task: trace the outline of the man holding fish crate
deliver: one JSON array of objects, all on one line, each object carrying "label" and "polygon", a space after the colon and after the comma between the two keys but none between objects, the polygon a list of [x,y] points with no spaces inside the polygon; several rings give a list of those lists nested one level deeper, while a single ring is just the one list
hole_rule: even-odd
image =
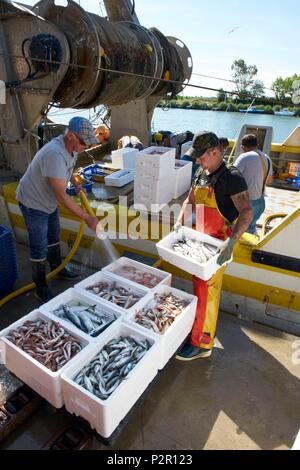
[{"label": "man holding fish crate", "polygon": [[[187,206],[191,205],[196,213],[196,230],[226,242],[221,247],[217,262],[221,266],[231,259],[235,244],[247,229],[252,219],[252,210],[246,182],[240,172],[234,167],[227,167],[224,160],[218,137],[214,133],[205,131],[195,134],[192,146],[188,153],[200,166],[196,174],[188,196],[184,203],[174,228],[177,233],[182,226],[185,215],[190,213]],[[222,266],[210,280],[205,281],[193,276],[193,282],[194,292],[198,299],[196,315],[189,341],[183,346],[176,356],[178,360],[187,361],[210,356],[213,348],[218,316],[223,275],[226,267]]]}]

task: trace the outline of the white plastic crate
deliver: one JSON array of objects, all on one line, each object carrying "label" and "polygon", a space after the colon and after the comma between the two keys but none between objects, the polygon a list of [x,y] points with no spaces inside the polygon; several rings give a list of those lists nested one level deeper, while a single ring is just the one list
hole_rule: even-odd
[{"label": "white plastic crate", "polygon": [[181,150],[181,156],[185,155],[188,150],[192,147],[192,141],[189,141],[187,142],[183,144],[182,143]]},{"label": "white plastic crate", "polygon": [[[123,313],[127,313],[138,306],[143,299],[147,294],[149,290],[141,286],[138,286],[125,279],[120,280],[116,280],[111,274],[107,272],[100,271],[96,273],[78,283],[74,287],[75,289],[80,291],[92,299],[97,300],[101,303],[113,307]],[[100,297],[86,290],[87,287],[102,281],[107,282],[111,284],[115,281],[118,286],[124,287],[131,290],[135,294],[136,294],[141,298],[133,306],[127,309],[116,305],[111,302]]]},{"label": "white plastic crate", "polygon": [[125,316],[123,320],[125,324],[133,325],[142,332],[147,331],[155,338],[161,338],[161,344],[160,349],[161,349],[159,365],[159,370],[163,369],[168,361],[174,354],[191,331],[195,316],[197,303],[197,297],[174,288],[166,286],[160,286],[150,292],[144,304],[141,308],[151,308],[157,303],[154,298],[155,293],[166,294],[170,293],[180,299],[188,301],[189,305],[176,318],[169,328],[162,334],[157,333],[135,322],[135,312],[141,309],[135,309],[135,311]]},{"label": "white plastic crate", "polygon": [[112,160],[112,166],[115,168],[126,169],[130,168],[131,169],[135,169],[136,163],[136,156],[139,152],[139,150],[138,149],[130,148],[123,148],[111,152]]},{"label": "white plastic crate", "polygon": [[178,198],[189,190],[191,186],[192,172],[192,162],[184,161],[180,160],[176,160],[175,163],[175,180],[174,199]]},{"label": "white plastic crate", "polygon": [[24,324],[26,320],[34,321],[40,318],[47,321],[51,321],[54,319],[45,313],[35,309],[34,311],[20,319],[5,329],[0,332],[0,340],[6,367],[20,379],[44,398],[56,408],[61,408],[64,404],[61,385],[60,376],[67,366],[72,364],[88,347],[89,342],[76,330],[71,327],[62,325],[65,330],[81,343],[83,350],[78,353],[66,364],[56,372],[53,372],[14,344],[5,337],[11,331]]},{"label": "white plastic crate", "polygon": [[201,264],[194,260],[179,253],[174,251],[171,247],[177,241],[181,239],[184,234],[187,238],[194,239],[211,244],[219,248],[225,243],[218,239],[212,237],[201,232],[196,231],[187,227],[182,227],[177,234],[175,231],[172,232],[159,242],[156,245],[159,256],[173,265],[189,273],[194,275],[203,280],[209,280],[221,267],[217,262],[218,254],[214,256],[205,263]]},{"label": "white plastic crate", "polygon": [[123,279],[128,280],[127,278],[117,274],[117,271],[121,268],[127,266],[136,268],[140,271],[151,274],[157,277],[160,281],[154,286],[152,288],[144,286],[131,280],[132,284],[138,286],[138,287],[142,286],[143,287],[151,290],[155,287],[162,285],[166,285],[171,286],[172,276],[171,274],[160,270],[142,263],[126,257],[122,257],[117,260],[103,268],[102,271],[107,272],[115,278],[119,280],[119,279]]},{"label": "white plastic crate", "polygon": [[175,169],[173,176],[171,175],[167,178],[159,180],[156,180],[152,178],[144,178],[146,177],[140,179],[136,178],[134,184],[134,203],[144,204],[148,206],[151,204],[165,204],[169,202],[173,199],[174,195],[175,175]]},{"label": "white plastic crate", "polygon": [[122,187],[128,184],[134,180],[135,176],[135,170],[128,169],[124,169],[115,172],[112,174],[105,177],[104,176],[105,185],[110,186],[118,187]]},{"label": "white plastic crate", "polygon": [[[92,428],[96,430],[102,437],[108,438],[114,431],[157,374],[160,350],[160,342],[147,334],[125,324],[119,323],[115,328],[108,330],[94,343],[89,348],[87,354],[81,356],[80,361],[78,361],[64,371],[61,378],[66,410],[88,421]],[[109,341],[120,336],[131,336],[142,340],[147,339],[152,345],[141,360],[137,364],[111,395],[105,400],[100,399],[82,387],[76,384],[73,380],[83,367],[91,362]]]},{"label": "white plastic crate", "polygon": [[140,151],[136,157],[136,179],[147,178],[151,178],[159,180],[170,176],[170,171],[174,170],[175,162],[175,155],[176,149],[174,148],[152,146],[144,150]]},{"label": "white plastic crate", "polygon": [[[91,342],[95,340],[99,335],[103,333],[106,329],[111,327],[113,323],[121,321],[122,313],[119,309],[116,309],[111,303],[110,306],[104,305],[96,299],[91,299],[91,297],[73,288],[70,288],[64,292],[50,300],[50,301],[40,306],[40,311],[44,312],[50,316],[56,321],[59,321],[62,325],[67,327],[71,325],[76,331],[79,331],[82,337]],[[54,312],[60,305],[65,304],[70,307],[80,304],[78,303],[88,306],[92,306],[96,305],[96,310],[102,311],[105,313],[113,314],[116,318],[114,322],[108,325],[103,327],[95,337],[90,336],[89,334],[83,331],[70,321],[61,318],[57,316]]]}]

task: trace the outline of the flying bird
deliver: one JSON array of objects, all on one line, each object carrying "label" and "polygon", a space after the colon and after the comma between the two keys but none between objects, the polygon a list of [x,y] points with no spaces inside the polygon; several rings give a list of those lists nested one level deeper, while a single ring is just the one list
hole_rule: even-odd
[{"label": "flying bird", "polygon": [[236,27],[235,27],[231,30],[228,32],[228,36],[241,27],[238,26]]}]

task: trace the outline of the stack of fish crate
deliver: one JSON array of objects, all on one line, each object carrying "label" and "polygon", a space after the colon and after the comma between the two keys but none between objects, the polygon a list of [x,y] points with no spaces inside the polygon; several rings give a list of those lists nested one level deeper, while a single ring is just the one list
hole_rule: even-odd
[{"label": "stack of fish crate", "polygon": [[166,204],[172,200],[174,196],[175,174],[175,149],[171,148],[152,146],[140,152],[136,158],[136,175],[134,187],[134,206],[139,209],[143,207],[147,210],[157,212]]}]

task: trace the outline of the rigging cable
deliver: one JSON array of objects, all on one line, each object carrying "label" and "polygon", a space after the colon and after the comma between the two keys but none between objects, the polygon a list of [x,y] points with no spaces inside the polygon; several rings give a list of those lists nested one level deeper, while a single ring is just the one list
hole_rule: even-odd
[{"label": "rigging cable", "polygon": [[[219,89],[193,84],[187,83],[189,84],[175,80],[160,78],[129,72],[105,68],[106,67],[94,67],[72,63],[67,63],[45,59],[40,59],[34,58],[34,62],[42,62],[46,63],[59,65],[63,65],[76,68],[85,69],[93,71],[100,71],[108,73],[130,76],[138,78],[143,78],[149,80],[161,82],[168,84],[171,84],[183,86],[184,85],[193,88],[206,90],[211,91],[219,92]],[[291,103],[282,101],[275,98],[264,98],[265,102],[267,102],[275,104],[279,104],[283,106],[291,106]],[[0,55],[26,60],[26,57],[1,51]],[[224,90],[225,93],[238,96],[240,92],[234,91]],[[257,99],[257,97],[250,93],[243,94],[246,98]],[[7,88],[14,88],[16,85],[7,83]]]}]

